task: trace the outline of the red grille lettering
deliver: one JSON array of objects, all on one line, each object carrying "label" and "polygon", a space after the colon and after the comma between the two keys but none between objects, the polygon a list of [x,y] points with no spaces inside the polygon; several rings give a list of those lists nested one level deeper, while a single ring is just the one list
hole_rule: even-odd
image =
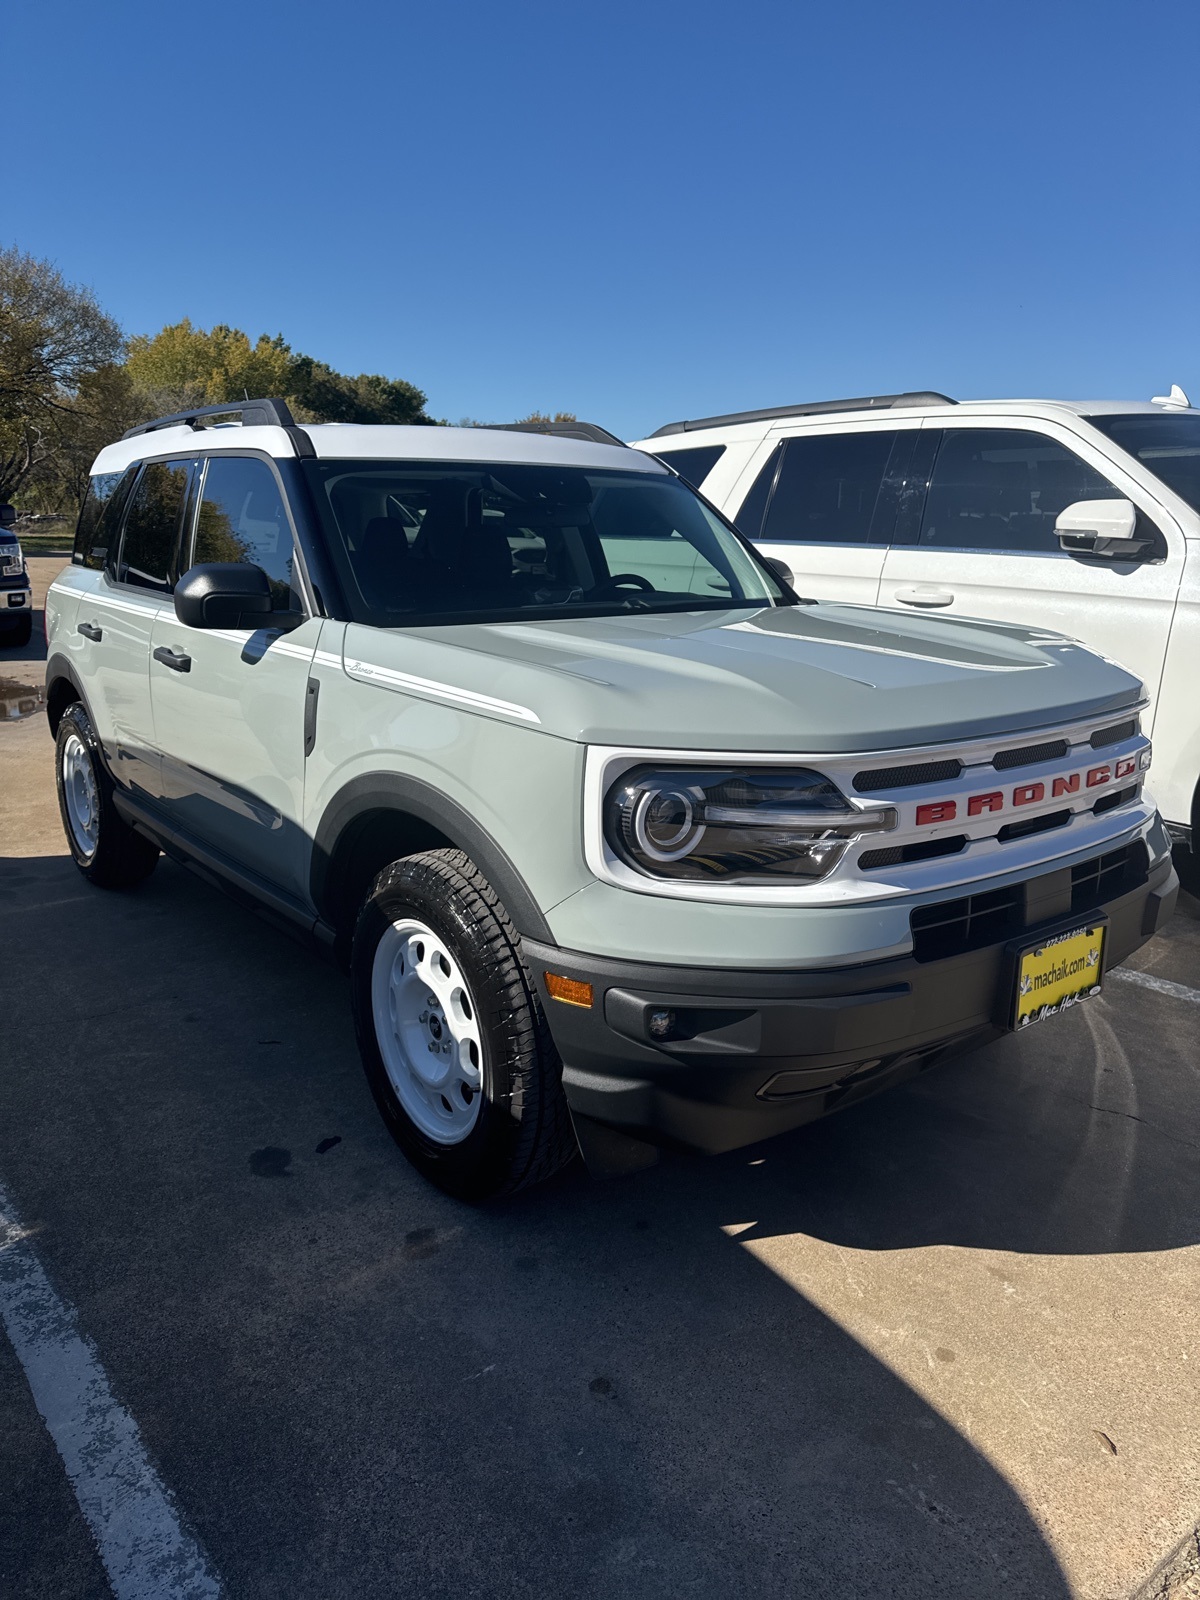
[{"label": "red grille lettering", "polygon": [[1098,786],[1110,781],[1112,774],[1110,765],[1105,765],[1088,770],[1086,777],[1086,783],[1088,787]]},{"label": "red grille lettering", "polygon": [[957,808],[955,800],[922,804],[917,807],[916,822],[918,826],[928,825],[955,820]]},{"label": "red grille lettering", "polygon": [[1135,772],[1137,768],[1137,759],[1133,757],[1126,757],[1118,761],[1115,768],[1114,776],[1119,779]]},{"label": "red grille lettering", "polygon": [[1002,810],[1004,805],[1004,798],[1000,790],[973,796],[968,801],[968,814],[972,817],[980,815],[984,811],[992,812]]},{"label": "red grille lettering", "polygon": [[1041,801],[1045,795],[1045,785],[1042,781],[1018,786],[1013,793],[1013,806],[1020,806]]},{"label": "red grille lettering", "polygon": [[1052,799],[1078,792],[1080,785],[1080,776],[1077,772],[1067,777],[1058,777],[1053,780],[1052,789]]}]

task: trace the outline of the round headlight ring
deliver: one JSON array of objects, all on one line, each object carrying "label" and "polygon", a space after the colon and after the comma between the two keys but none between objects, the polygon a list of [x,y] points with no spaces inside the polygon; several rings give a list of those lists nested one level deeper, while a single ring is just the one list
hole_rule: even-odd
[{"label": "round headlight ring", "polygon": [[[696,820],[696,801],[687,790],[657,788],[641,791],[635,800],[630,821],[632,837],[638,849],[651,859],[663,862],[676,861],[692,852],[703,838],[706,826]],[[655,816],[654,812],[673,803],[681,813],[679,818]],[[657,838],[651,835],[650,828],[655,827]]]}]

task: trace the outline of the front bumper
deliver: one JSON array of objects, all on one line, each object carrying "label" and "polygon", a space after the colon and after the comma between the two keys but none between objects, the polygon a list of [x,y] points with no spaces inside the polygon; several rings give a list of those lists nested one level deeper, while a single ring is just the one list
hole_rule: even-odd
[{"label": "front bumper", "polygon": [[5,574],[0,577],[0,629],[4,628],[6,618],[15,623],[22,619],[30,608],[32,597],[27,573],[23,571],[18,574]]},{"label": "front bumper", "polygon": [[[835,969],[771,971],[649,965],[591,957],[526,940],[523,946],[564,1065],[564,1087],[572,1113],[641,1139],[677,1142],[714,1153],[734,1149],[809,1122],[920,1072],[945,1055],[988,1041],[1007,1029],[1015,978],[1015,949],[1102,916],[1108,919],[1105,970],[1124,960],[1166,922],[1174,908],[1179,884],[1168,856],[1141,870],[1136,883],[1081,909],[1073,905],[1070,869],[1043,874],[1025,884],[1019,924],[994,943],[923,961],[915,955]],[[593,985],[590,1008],[554,1000],[546,990],[547,971]],[[653,1030],[664,1012],[672,1014],[669,1036],[655,1039]]]}]

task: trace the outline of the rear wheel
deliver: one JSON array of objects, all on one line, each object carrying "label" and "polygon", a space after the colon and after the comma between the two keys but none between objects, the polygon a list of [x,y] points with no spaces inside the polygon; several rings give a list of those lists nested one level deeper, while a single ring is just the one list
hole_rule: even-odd
[{"label": "rear wheel", "polygon": [[113,800],[113,786],[102,757],[99,742],[83,704],[76,702],[65,709],[56,734],[56,774],[58,798],[64,829],[74,862],[88,880],[100,887],[118,888],[131,887],[144,880],[157,864],[159,848],[128,826],[117,812]]},{"label": "rear wheel", "polygon": [[521,958],[518,937],[495,891],[465,854],[439,849],[396,861],[378,876],[359,914],[352,951],[352,978],[357,1039],[370,1086],[387,1125],[414,1167],[445,1191],[472,1202],[511,1192],[550,1176],[577,1151],[561,1083],[561,1067],[538,997]]}]

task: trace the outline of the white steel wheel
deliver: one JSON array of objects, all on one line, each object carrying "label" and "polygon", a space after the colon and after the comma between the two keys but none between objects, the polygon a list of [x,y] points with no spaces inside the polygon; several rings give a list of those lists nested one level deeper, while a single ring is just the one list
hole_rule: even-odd
[{"label": "white steel wheel", "polygon": [[482,1095],[483,1046],[475,1000],[455,957],[440,936],[417,918],[393,922],[384,932],[375,951],[371,983],[372,1013],[377,1044],[391,1085],[405,1113],[427,1138],[441,1145],[457,1145],[469,1135],[478,1120]]},{"label": "white steel wheel", "polygon": [[100,824],[100,796],[91,757],[79,735],[72,731],[61,745],[61,765],[62,789],[68,822],[76,846],[82,858],[89,858],[95,854],[99,842]]}]

